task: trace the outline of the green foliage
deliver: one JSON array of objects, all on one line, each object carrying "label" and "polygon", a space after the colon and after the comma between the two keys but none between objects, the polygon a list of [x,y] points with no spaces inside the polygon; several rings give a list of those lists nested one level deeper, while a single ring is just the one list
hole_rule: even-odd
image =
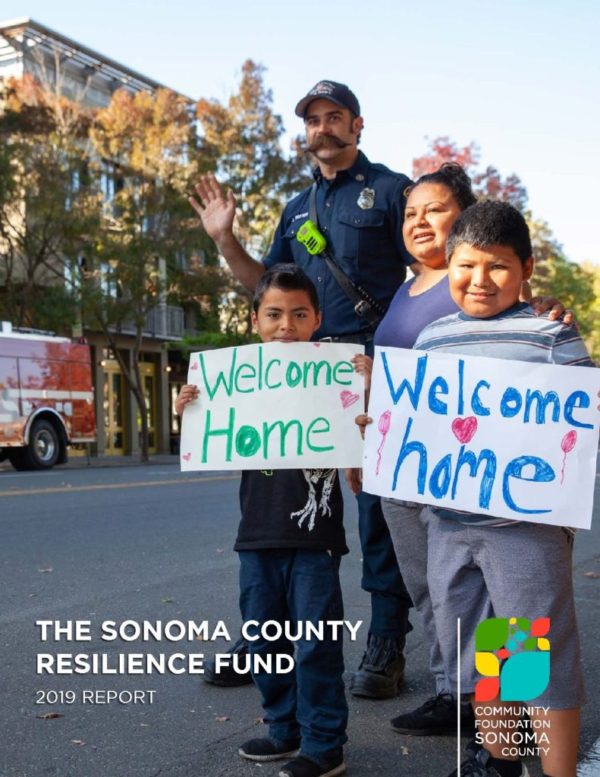
[{"label": "green foliage", "polygon": [[[165,89],[152,94],[117,91],[105,110],[89,109],[62,96],[58,70],[55,78],[42,85],[30,77],[9,80],[4,87],[0,120],[0,231],[2,306],[14,324],[66,331],[81,317],[87,326],[102,331],[117,356],[125,378],[138,403],[142,421],[143,457],[147,448],[147,414],[137,360],[148,318],[166,300],[185,297],[185,289],[175,282],[187,256],[209,254],[206,238],[200,234],[185,196],[198,172],[189,152],[195,143],[195,118],[187,100]],[[134,333],[133,366],[122,359],[115,338],[121,329]]]},{"label": "green foliage", "polygon": [[569,261],[565,256],[562,247],[554,237],[547,223],[541,220],[534,220],[528,212],[527,218],[531,236],[536,264],[535,272],[531,282],[532,290],[535,295],[553,297],[559,300],[565,307],[574,311],[579,329],[587,344],[591,354],[596,360],[600,359],[600,268],[590,264],[582,265]]},{"label": "green foliage", "polygon": [[[241,79],[237,89],[224,105],[218,101],[201,99],[196,106],[196,113],[201,129],[201,136],[196,155],[200,171],[215,171],[222,184],[233,191],[237,199],[236,235],[248,252],[258,257],[264,254],[268,248],[285,202],[290,195],[305,187],[310,179],[310,168],[300,138],[293,139],[289,156],[282,153],[281,138],[284,130],[281,117],[273,112],[271,91],[266,88],[264,81],[265,68],[248,59],[243,65]],[[244,291],[225,269],[222,273],[222,283],[218,296],[219,316],[218,327],[234,338],[240,333],[247,338],[251,333],[249,299]]]},{"label": "green foliage", "polygon": [[141,91],[133,95],[123,89],[115,92],[109,106],[97,113],[90,136],[97,157],[104,160],[102,172],[109,193],[105,206],[105,219],[94,249],[95,269],[100,268],[103,274],[99,286],[113,289],[103,304],[100,298],[94,309],[108,326],[129,318],[140,324],[157,303],[164,300],[167,287],[166,266],[175,271],[180,258],[201,250],[201,238],[184,197],[197,173],[196,165],[189,162],[188,148],[194,134],[193,119],[186,99],[162,88],[153,95]]},{"label": "green foliage", "polygon": [[293,145],[291,157],[287,159],[281,148],[281,138],[284,130],[281,117],[273,112],[271,91],[264,84],[264,67],[248,60],[242,65],[242,77],[238,88],[225,105],[216,100],[201,99],[197,105],[196,112],[202,131],[199,153],[203,170],[214,170],[222,183],[232,189],[238,199],[237,230],[239,239],[249,251],[261,254],[267,249],[287,195],[305,185],[307,169],[297,140]]},{"label": "green foliage", "polygon": [[63,284],[54,284],[37,290],[37,294],[33,302],[32,318],[35,322],[37,328],[52,331],[64,336],[71,336],[73,326],[77,323],[79,310],[79,300],[76,294],[68,287]]},{"label": "green foliage", "polygon": [[535,295],[553,297],[559,300],[565,307],[574,311],[579,329],[594,359],[600,361],[600,268],[593,265],[582,266],[567,260],[562,253],[557,252],[553,255],[547,256],[536,272],[532,281],[532,290]]},{"label": "green foliage", "polygon": [[242,67],[242,78],[238,92],[232,95],[225,106],[215,100],[200,99],[197,106],[197,114],[202,130],[200,153],[208,169],[212,168],[225,185],[231,188],[238,198],[238,231],[241,241],[247,246],[260,252],[266,250],[270,235],[274,228],[281,203],[278,197],[279,188],[285,172],[285,162],[282,156],[279,141],[283,130],[281,118],[272,111],[272,94],[263,86],[263,68],[248,60]]},{"label": "green foliage", "polygon": [[37,317],[47,317],[39,303],[46,286],[63,282],[66,256],[76,256],[99,224],[99,192],[87,186],[81,186],[88,160],[89,149],[84,139],[91,118],[88,113],[50,90],[45,90],[29,76],[21,80],[9,79],[4,83],[1,98],[5,107],[0,116],[0,256],[2,263],[0,280],[6,292],[5,306],[7,315],[14,324],[44,328]]},{"label": "green foliage", "polygon": [[600,364],[600,266],[589,263],[584,263],[581,268],[592,277],[592,282],[593,300],[583,315],[586,319],[585,326],[589,333],[586,337],[586,342],[591,354],[597,364]]},{"label": "green foliage", "polygon": [[305,182],[306,160],[297,139],[290,159],[281,153],[282,122],[272,109],[272,95],[263,82],[264,69],[249,61],[243,65],[241,83],[226,105],[201,100],[195,110],[204,134],[199,141],[194,107],[184,98],[164,89],[152,94],[117,90],[106,108],[92,110],[61,95],[59,72],[52,83],[39,84],[32,76],[6,81],[0,118],[0,282],[8,292],[2,304],[13,323],[38,327],[47,316],[37,303],[40,290],[53,283],[66,282],[70,295],[80,296],[86,324],[106,331],[133,323],[139,331],[147,316],[160,301],[194,306],[200,327],[249,332],[248,300],[227,271],[219,266],[216,248],[199,227],[186,199],[200,171],[214,168],[240,196],[239,231],[245,245],[260,253],[266,249],[287,193]]},{"label": "green foliage", "polygon": [[555,255],[545,261],[543,271],[536,274],[532,287],[537,295],[552,296],[560,300],[563,305],[575,311],[579,319],[579,325],[583,335],[586,336],[592,332],[585,312],[590,308],[594,301],[593,277],[592,273],[579,265],[569,261],[563,255]]},{"label": "green foliage", "polygon": [[185,353],[211,348],[221,348],[246,344],[259,341],[257,335],[248,336],[231,332],[215,332],[205,331],[192,336],[185,337],[181,343],[173,346]]}]

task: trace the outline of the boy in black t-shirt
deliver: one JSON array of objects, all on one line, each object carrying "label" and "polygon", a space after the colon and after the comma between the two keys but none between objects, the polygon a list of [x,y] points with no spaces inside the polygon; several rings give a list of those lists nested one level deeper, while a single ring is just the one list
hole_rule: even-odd
[{"label": "boy in black t-shirt", "polygon": [[[302,624],[344,619],[339,574],[340,557],[348,552],[343,525],[343,504],[337,469],[243,471],[240,489],[241,520],[234,548],[240,555],[240,605],[243,621],[288,623],[294,642],[283,636],[275,642],[262,638],[250,641],[250,657],[295,653],[295,669],[290,673],[252,672],[261,695],[270,737],[246,741],[239,749],[240,756],[258,762],[292,758],[279,772],[279,777],[332,777],[344,773],[343,749],[348,712],[342,676],[344,669],[342,643],[325,630],[325,638],[294,639],[304,631]],[[263,274],[255,291],[252,319],[262,342],[308,342],[319,326],[321,319],[316,289],[302,269],[293,264],[279,264]],[[183,387],[175,403],[178,414],[198,396],[198,387],[189,384]]]}]

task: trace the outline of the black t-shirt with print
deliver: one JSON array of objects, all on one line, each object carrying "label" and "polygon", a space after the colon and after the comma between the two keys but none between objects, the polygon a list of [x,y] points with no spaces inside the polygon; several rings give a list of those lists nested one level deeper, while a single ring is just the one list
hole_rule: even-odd
[{"label": "black t-shirt with print", "polygon": [[293,470],[243,471],[240,490],[241,519],[234,550],[285,549],[302,549],[329,550],[337,554],[344,554],[348,552],[343,524],[343,502],[337,469],[318,469],[304,470]]}]

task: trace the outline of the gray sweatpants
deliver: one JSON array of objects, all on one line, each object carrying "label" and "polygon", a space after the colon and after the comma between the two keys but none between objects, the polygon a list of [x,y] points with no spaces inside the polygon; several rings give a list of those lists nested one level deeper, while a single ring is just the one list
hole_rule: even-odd
[{"label": "gray sweatpants", "polygon": [[523,522],[498,527],[467,525],[451,519],[437,517],[427,507],[428,545],[428,579],[435,620],[446,671],[456,690],[458,657],[457,644],[457,618],[461,618],[461,693],[472,693],[480,676],[474,666],[474,633],[478,624],[488,618],[522,617],[531,620],[550,617],[551,622],[549,635],[551,666],[550,683],[546,691],[536,698],[534,703],[556,709],[578,708],[585,700],[580,660],[580,651],[572,584],[572,538],[561,527]]},{"label": "gray sweatpants", "polygon": [[421,615],[430,652],[430,669],[435,679],[436,693],[452,693],[452,687],[446,676],[432,609],[432,605],[427,582],[427,532],[428,510],[424,505],[395,499],[382,498],[382,510],[391,535],[401,574],[414,605]]}]

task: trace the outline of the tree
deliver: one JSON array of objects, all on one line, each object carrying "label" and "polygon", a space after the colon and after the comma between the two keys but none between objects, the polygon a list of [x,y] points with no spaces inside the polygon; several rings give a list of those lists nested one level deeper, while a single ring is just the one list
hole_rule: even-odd
[{"label": "tree", "polygon": [[[197,174],[197,166],[190,153],[196,143],[193,116],[186,98],[162,88],[154,94],[143,92],[132,94],[124,89],[115,92],[108,107],[98,112],[90,133],[99,168],[98,172],[105,194],[105,215],[95,243],[89,250],[82,288],[85,311],[92,324],[100,328],[115,354],[126,382],[138,406],[140,421],[140,453],[143,461],[148,460],[148,408],[138,361],[149,317],[166,311],[166,302],[173,297],[181,298],[183,292],[175,277],[178,265],[191,254],[200,252],[202,239],[186,203],[186,193]],[[132,331],[134,340],[130,360],[126,360],[117,345],[118,334],[123,330]]]},{"label": "tree", "polygon": [[[106,109],[85,107],[86,83],[72,101],[63,96],[63,74],[58,53],[53,63],[40,59],[37,80],[31,76],[5,81],[0,100],[0,312],[17,324],[69,332],[76,322],[103,332],[120,365],[122,374],[140,410],[142,458],[148,455],[147,408],[138,366],[139,355],[149,318],[163,312],[168,301],[193,302],[207,328],[227,328],[232,336],[249,335],[249,298],[220,266],[215,247],[200,230],[186,199],[200,171],[215,167],[223,179],[240,194],[239,227],[243,241],[252,251],[264,251],[287,193],[301,180],[307,166],[298,141],[289,160],[281,153],[282,122],[273,111],[271,93],[263,86],[263,69],[249,61],[243,66],[241,85],[226,105],[201,100],[197,106],[166,89],[153,93],[116,91]],[[126,360],[117,343],[119,332],[133,333],[132,359]],[[197,134],[198,125],[204,130],[200,140]]]},{"label": "tree", "polygon": [[[307,184],[308,163],[299,138],[293,139],[289,157],[282,152],[281,141],[284,130],[281,117],[273,112],[271,91],[264,84],[265,67],[248,60],[242,65],[242,77],[237,91],[223,104],[216,100],[201,99],[197,104],[196,113],[202,131],[199,149],[201,171],[214,170],[221,181],[236,194],[238,205],[236,231],[239,240],[250,253],[260,256],[266,252],[279,219],[284,202],[292,192],[302,188]],[[225,326],[246,329],[246,335],[250,336],[250,299],[248,293],[231,278],[229,290],[222,301]]]},{"label": "tree", "polygon": [[[141,456],[148,457],[148,423],[146,402],[138,364],[141,345],[151,316],[166,315],[166,302],[171,299],[200,301],[224,286],[220,272],[185,273],[188,259],[200,266],[204,257],[217,256],[212,244],[198,229],[185,196],[197,174],[196,131],[192,107],[186,99],[165,89],[155,93],[116,91],[105,110],[85,108],[83,102],[85,86],[75,102],[63,97],[60,61],[56,60],[53,76],[41,66],[42,84],[31,76],[7,81],[2,95],[3,109],[0,119],[0,287],[0,312],[17,324],[70,333],[75,322],[103,332],[121,367],[122,374],[138,405],[141,425]],[[119,332],[133,333],[132,359],[127,360],[116,344]]]},{"label": "tree", "polygon": [[90,112],[61,95],[56,84],[45,88],[29,75],[21,79],[12,78],[5,81],[1,97],[4,107],[0,119],[0,281],[3,290],[0,305],[2,314],[16,324],[69,331],[77,316],[77,304],[73,291],[65,281],[72,263],[99,222],[99,194],[88,186],[89,148],[86,137],[91,119]]},{"label": "tree", "polygon": [[562,246],[556,240],[546,222],[528,218],[536,265],[536,270],[531,282],[533,293],[537,295],[550,296],[559,299],[564,306],[574,311],[579,329],[586,342],[593,358],[600,359],[600,268],[590,264],[582,265],[569,261],[564,254]]},{"label": "tree", "polygon": [[429,148],[426,154],[413,160],[413,178],[417,178],[424,174],[433,172],[446,162],[454,162],[460,164],[471,177],[474,191],[484,196],[509,202],[523,212],[526,207],[528,198],[526,189],[517,175],[512,174],[504,179],[495,167],[489,166],[483,170],[478,169],[480,158],[480,149],[476,143],[472,142],[461,148],[453,141],[444,135],[429,141]]},{"label": "tree", "polygon": [[600,266],[593,264],[590,262],[585,262],[581,266],[591,280],[591,289],[593,294],[593,298],[589,307],[584,314],[585,320],[583,325],[586,331],[590,333],[586,335],[586,342],[594,360],[598,363],[600,362]]},{"label": "tree", "polygon": [[282,118],[273,112],[271,91],[266,89],[263,78],[265,68],[248,59],[242,66],[242,76],[238,91],[231,96],[226,105],[214,100],[201,99],[197,105],[196,113],[202,129],[201,150],[204,164],[217,172],[218,177],[235,192],[238,199],[237,228],[242,244],[259,251],[266,250],[271,233],[277,223],[282,203],[282,191],[288,183],[288,162],[282,152],[280,142],[283,131]]}]

